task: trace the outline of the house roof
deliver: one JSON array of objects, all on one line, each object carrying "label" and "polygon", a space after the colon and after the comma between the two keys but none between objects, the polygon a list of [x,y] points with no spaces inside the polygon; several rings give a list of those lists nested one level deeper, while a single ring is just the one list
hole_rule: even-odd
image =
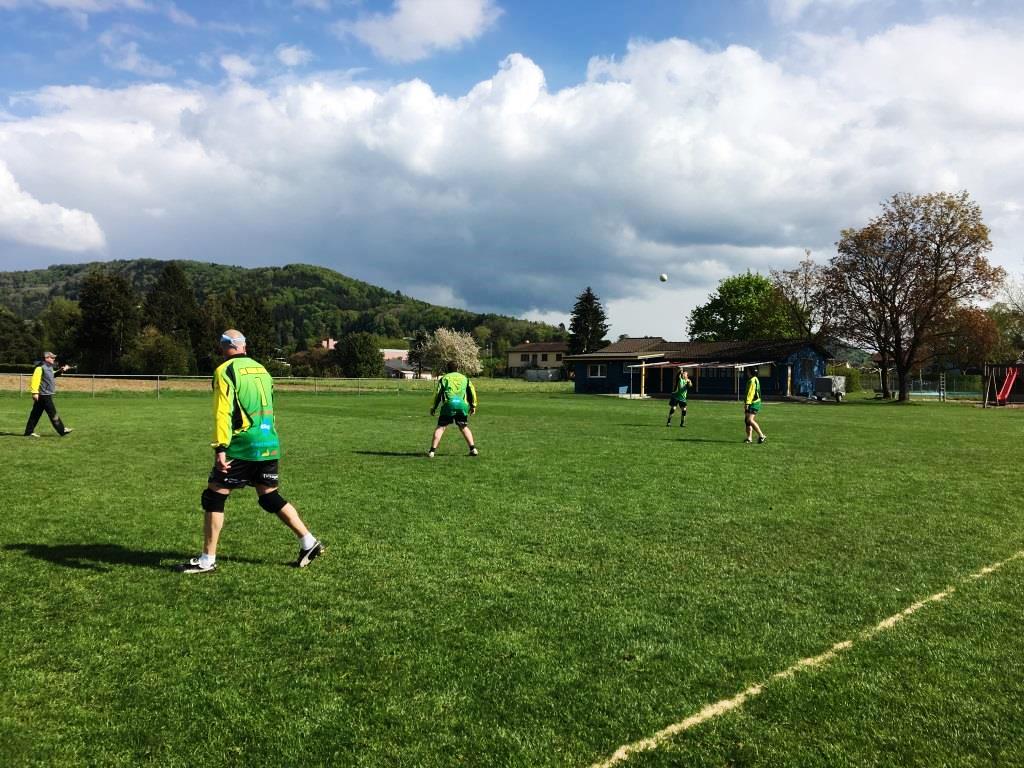
[{"label": "house roof", "polygon": [[647,337],[631,338],[627,337],[593,352],[567,356],[566,361],[580,361],[621,360],[637,360],[652,357],[657,357],[663,354],[659,349],[669,343],[660,337]]},{"label": "house roof", "polygon": [[512,347],[508,349],[508,353],[535,352],[567,352],[569,347],[567,342],[561,341],[555,342],[527,342]]},{"label": "house roof", "polygon": [[386,359],[384,362],[385,367],[389,370],[396,371],[415,371],[416,367],[410,364],[404,359],[393,358],[391,359]]},{"label": "house roof", "polygon": [[722,362],[727,364],[748,362],[755,363],[767,360],[780,360],[803,348],[810,347],[826,358],[828,353],[820,346],[805,340],[767,340],[712,342],[666,341],[660,337],[624,338],[595,352],[582,355],[569,356],[568,361],[635,360],[662,356],[671,361],[698,363]]}]

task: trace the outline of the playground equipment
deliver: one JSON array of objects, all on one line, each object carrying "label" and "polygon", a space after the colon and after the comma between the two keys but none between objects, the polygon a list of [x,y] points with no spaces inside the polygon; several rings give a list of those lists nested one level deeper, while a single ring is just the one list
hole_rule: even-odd
[{"label": "playground equipment", "polygon": [[[995,391],[995,405],[1007,405],[1018,377],[1024,365],[1019,360],[1017,364],[1001,365],[985,364],[985,393],[983,406],[988,408],[990,391]],[[1003,383],[997,388],[998,380],[1001,375]]]},{"label": "playground equipment", "polygon": [[997,404],[1001,405],[1005,405],[1009,397],[1009,393],[1010,393],[1019,373],[1019,369],[1015,367],[1010,369],[1007,374],[1002,387],[997,395]]}]

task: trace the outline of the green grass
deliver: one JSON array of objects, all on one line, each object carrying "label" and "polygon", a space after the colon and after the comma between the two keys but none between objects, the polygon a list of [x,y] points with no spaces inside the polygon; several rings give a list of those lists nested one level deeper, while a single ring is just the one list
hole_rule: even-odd
[{"label": "green grass", "polygon": [[769,443],[744,446],[740,408],[734,403],[692,401],[686,430],[664,427],[666,403],[556,394],[487,393],[472,424],[482,456],[471,460],[458,433],[450,428],[434,461],[423,457],[433,426],[426,394],[320,395],[280,392],[277,412],[285,450],[281,488],[329,550],[307,570],[290,569],[296,541],[244,491],[229,501],[216,574],[183,577],[170,567],[199,551],[202,518],[198,502],[208,468],[209,401],[200,394],[57,396],[63,417],[78,432],[59,440],[43,420],[40,441],[21,438],[28,398],[0,393],[6,512],[0,520],[0,765],[177,766],[585,766],[825,649],[953,584],[956,593],[845,652],[829,665],[774,682],[740,710],[717,718],[625,763],[630,766],[1023,765],[1024,753],[1024,559],[976,581],[967,576],[1024,548],[1024,507],[1018,503],[1020,411],[945,404],[768,404],[761,418]]}]

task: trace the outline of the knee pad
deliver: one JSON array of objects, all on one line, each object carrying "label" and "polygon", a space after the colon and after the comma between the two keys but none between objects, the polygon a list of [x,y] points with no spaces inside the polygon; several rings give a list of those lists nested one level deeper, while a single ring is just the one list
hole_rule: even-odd
[{"label": "knee pad", "polygon": [[209,512],[222,512],[224,511],[227,494],[221,494],[213,491],[208,488],[203,491],[201,498],[201,504],[204,511]]},{"label": "knee pad", "polygon": [[281,511],[288,502],[281,496],[277,490],[258,496],[258,504],[267,512],[276,514]]}]

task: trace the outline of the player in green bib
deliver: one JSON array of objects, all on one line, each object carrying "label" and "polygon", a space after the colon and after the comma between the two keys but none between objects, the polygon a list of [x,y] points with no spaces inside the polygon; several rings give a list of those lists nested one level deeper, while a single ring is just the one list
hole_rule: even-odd
[{"label": "player in green bib", "polygon": [[752,436],[755,429],[758,434],[758,444],[766,442],[766,437],[755,419],[761,408],[761,388],[756,368],[748,368],[747,373],[748,378],[745,401],[745,420],[746,436],[745,443],[752,443]]},{"label": "player in green bib", "polygon": [[210,572],[216,569],[216,553],[227,497],[234,490],[252,484],[257,492],[259,505],[266,511],[275,514],[301,541],[296,567],[304,567],[323,552],[323,545],[306,527],[294,506],[278,493],[280,444],[274,421],[273,380],[263,365],[247,355],[245,337],[237,330],[229,329],[220,338],[220,351],[227,360],[215,370],[212,381],[214,426],[213,435],[214,464],[200,502],[205,512],[203,554],[178,567],[179,572],[190,574]]},{"label": "player in green bib", "polygon": [[475,387],[467,377],[457,371],[456,363],[450,362],[446,366],[446,372],[438,381],[430,413],[433,416],[440,406],[440,412],[427,457],[434,457],[446,427],[454,422],[461,432],[469,448],[469,456],[478,456],[473,435],[468,425],[469,414],[475,414],[478,401]]},{"label": "player in green bib", "polygon": [[667,421],[665,426],[671,426],[671,420],[677,406],[680,408],[680,427],[684,427],[687,413],[687,403],[688,391],[691,384],[687,370],[684,368],[680,367],[677,385],[670,398],[670,408]]}]

